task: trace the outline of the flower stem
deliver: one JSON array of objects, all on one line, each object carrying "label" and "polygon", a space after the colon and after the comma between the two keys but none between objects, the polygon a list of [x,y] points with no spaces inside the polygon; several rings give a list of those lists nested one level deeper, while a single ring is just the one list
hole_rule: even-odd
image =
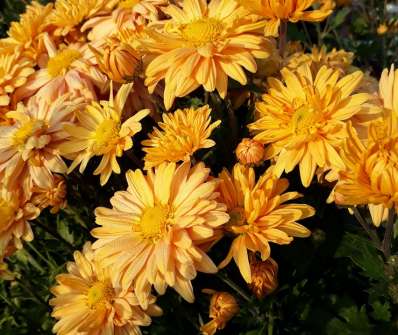
[{"label": "flower stem", "polygon": [[385,233],[382,244],[382,250],[384,254],[386,259],[390,257],[391,253],[391,244],[395,219],[396,215],[394,206],[393,207],[389,209],[388,216]]},{"label": "flower stem", "polygon": [[237,285],[232,281],[226,277],[222,275],[218,274],[217,276],[226,284],[235,291],[243,298],[247,301],[250,302],[251,300],[249,296]]},{"label": "flower stem", "polygon": [[74,252],[75,248],[71,243],[66,240],[57,232],[51,228],[46,225],[38,219],[37,218],[34,222],[35,224],[41,228],[46,232],[51,235],[58,240],[62,242],[66,245],[67,245],[70,250]]},{"label": "flower stem", "polygon": [[375,230],[372,229],[372,228],[365,220],[362,216],[357,207],[352,207],[353,212],[355,217],[360,224],[370,237],[373,242],[378,249],[380,249],[381,245],[380,239],[379,238]]},{"label": "flower stem", "polygon": [[288,25],[287,21],[283,20],[280,24],[279,37],[279,52],[281,57],[283,57],[285,52],[287,41],[287,29]]}]

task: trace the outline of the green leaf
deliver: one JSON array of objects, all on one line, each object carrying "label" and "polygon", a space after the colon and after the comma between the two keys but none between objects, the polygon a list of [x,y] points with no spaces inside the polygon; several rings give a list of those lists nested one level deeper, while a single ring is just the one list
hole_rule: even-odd
[{"label": "green leaf", "polygon": [[344,23],[348,14],[351,12],[350,8],[346,7],[343,8],[343,9],[337,12],[337,13],[332,20],[330,25],[331,29],[334,29],[338,27]]},{"label": "green leaf", "polygon": [[372,305],[373,310],[371,314],[371,315],[375,320],[389,322],[391,319],[390,305],[387,301],[383,304],[379,301],[375,301]]},{"label": "green leaf", "polygon": [[384,265],[383,261],[379,255],[377,250],[371,242],[367,238],[350,233],[346,233],[343,238],[341,243],[336,252],[335,257],[347,257],[351,259],[353,263],[362,269],[364,275],[370,278],[378,280],[384,279]]},{"label": "green leaf", "polygon": [[360,310],[358,310],[358,306],[353,305],[352,306],[341,308],[339,312],[339,318],[334,318],[328,323],[327,328],[326,334],[331,335],[366,335],[371,334],[372,326],[370,325],[365,306],[362,306]]},{"label": "green leaf", "polygon": [[74,243],[74,238],[73,234],[69,229],[65,221],[61,220],[57,220],[57,230],[61,237],[65,239],[65,240],[73,245]]}]

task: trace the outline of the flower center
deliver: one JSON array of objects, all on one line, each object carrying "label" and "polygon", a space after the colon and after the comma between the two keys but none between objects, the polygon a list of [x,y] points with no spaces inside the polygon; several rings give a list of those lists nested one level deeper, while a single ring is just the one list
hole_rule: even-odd
[{"label": "flower center", "polygon": [[94,141],[93,147],[92,149],[95,154],[100,155],[106,153],[109,148],[113,147],[113,144],[118,140],[119,136],[120,125],[117,121],[110,119],[106,119],[99,125],[93,133],[92,137]]},{"label": "flower center", "polygon": [[98,281],[88,290],[87,297],[87,302],[89,307],[93,309],[103,308],[107,306],[105,305],[110,302],[112,300],[113,296],[113,290],[110,284],[106,282]]},{"label": "flower center", "polygon": [[0,231],[1,231],[6,228],[7,228],[8,223],[12,220],[15,214],[15,207],[10,202],[5,200],[5,199],[0,198]]},{"label": "flower center", "polygon": [[168,222],[170,218],[170,209],[166,206],[157,205],[157,206],[145,209],[141,218],[140,223],[141,232],[144,238],[149,239],[153,239],[157,240],[166,230]]},{"label": "flower center", "polygon": [[291,123],[293,133],[300,135],[308,135],[316,133],[318,126],[318,116],[315,110],[308,106],[301,106],[294,112]]},{"label": "flower center", "polygon": [[118,7],[124,9],[130,9],[137,5],[140,1],[141,0],[124,0],[120,2],[119,1]]},{"label": "flower center", "polygon": [[69,69],[72,63],[82,57],[82,54],[77,50],[71,49],[67,49],[60,52],[55,56],[49,59],[47,66],[47,70],[49,74],[52,78],[65,74]]},{"label": "flower center", "polygon": [[44,127],[44,123],[42,121],[36,120],[29,120],[29,121],[22,124],[20,128],[14,133],[13,138],[13,144],[18,147],[20,147],[24,146],[29,139],[30,138],[39,130]]},{"label": "flower center", "polygon": [[193,45],[198,46],[212,42],[216,40],[220,35],[223,29],[223,25],[220,21],[213,18],[204,18],[181,26],[181,34],[182,38],[188,42],[192,43]]},{"label": "flower center", "polygon": [[228,226],[235,226],[235,227],[244,225],[246,221],[244,209],[240,207],[236,207],[229,212],[230,220],[227,225]]}]

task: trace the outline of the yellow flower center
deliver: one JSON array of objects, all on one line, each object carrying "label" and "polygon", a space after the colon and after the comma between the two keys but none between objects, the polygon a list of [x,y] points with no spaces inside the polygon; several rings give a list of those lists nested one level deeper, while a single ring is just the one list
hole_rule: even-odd
[{"label": "yellow flower center", "polygon": [[62,51],[55,56],[49,59],[47,66],[47,70],[49,74],[52,78],[65,74],[69,69],[72,63],[82,57],[82,54],[77,50],[71,49],[67,49]]},{"label": "yellow flower center", "polygon": [[223,25],[220,21],[213,18],[205,18],[186,24],[182,25],[181,30],[181,34],[182,38],[188,42],[192,43],[193,45],[198,46],[212,42],[216,40],[220,35],[223,30]]},{"label": "yellow flower center", "polygon": [[15,214],[15,208],[12,203],[9,202],[4,199],[0,198],[0,231],[7,227],[8,223],[12,220]]},{"label": "yellow flower center", "polygon": [[144,238],[154,240],[156,240],[166,231],[169,219],[170,219],[170,209],[166,206],[157,205],[157,206],[145,209],[141,218],[140,223],[141,232]]},{"label": "yellow flower center", "polygon": [[103,308],[112,300],[113,296],[113,290],[110,284],[106,282],[98,281],[88,290],[87,297],[87,302],[89,307],[93,309]]},{"label": "yellow flower center", "polygon": [[319,118],[315,110],[308,106],[301,106],[294,112],[291,123],[293,133],[300,135],[308,135],[316,133],[319,126],[318,122]]},{"label": "yellow flower center", "polygon": [[110,119],[106,119],[98,126],[92,136],[94,142],[92,150],[96,155],[101,155],[107,152],[115,143],[119,138],[120,123],[114,120]]},{"label": "yellow flower center", "polygon": [[39,120],[30,120],[21,125],[21,127],[14,133],[13,138],[13,144],[18,147],[24,146],[30,137],[34,136],[35,134],[39,135],[38,132],[41,129],[45,126],[44,122]]},{"label": "yellow flower center", "polygon": [[246,219],[245,218],[245,213],[243,208],[237,207],[235,208],[229,212],[230,220],[228,224],[228,225],[235,226],[240,226],[244,224],[245,224]]},{"label": "yellow flower center", "polygon": [[140,1],[141,0],[122,0],[118,5],[119,8],[128,9],[130,9],[137,5]]}]

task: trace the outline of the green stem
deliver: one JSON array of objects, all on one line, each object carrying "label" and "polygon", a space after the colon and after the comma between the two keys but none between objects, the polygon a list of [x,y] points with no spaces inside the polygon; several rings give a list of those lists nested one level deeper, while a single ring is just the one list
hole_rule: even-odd
[{"label": "green stem", "polygon": [[279,52],[281,57],[285,56],[284,55],[287,43],[287,31],[288,25],[287,21],[283,20],[280,24],[279,37]]},{"label": "green stem", "polygon": [[218,278],[221,280],[231,288],[243,298],[247,301],[250,302],[251,300],[249,296],[237,285],[232,281],[224,276],[217,274]]},{"label": "green stem", "polygon": [[46,232],[51,235],[58,240],[62,242],[66,245],[67,245],[70,250],[74,252],[75,248],[71,243],[66,240],[57,232],[43,223],[38,219],[37,218],[34,222],[35,224],[41,228]]},{"label": "green stem", "polygon": [[382,244],[382,250],[384,254],[386,259],[388,259],[391,255],[391,244],[395,219],[395,209],[394,207],[389,209],[388,216],[385,233]]},{"label": "green stem", "polygon": [[357,220],[366,232],[370,237],[373,242],[378,249],[380,249],[381,243],[379,238],[376,232],[365,220],[362,216],[357,207],[352,207],[353,213]]}]

